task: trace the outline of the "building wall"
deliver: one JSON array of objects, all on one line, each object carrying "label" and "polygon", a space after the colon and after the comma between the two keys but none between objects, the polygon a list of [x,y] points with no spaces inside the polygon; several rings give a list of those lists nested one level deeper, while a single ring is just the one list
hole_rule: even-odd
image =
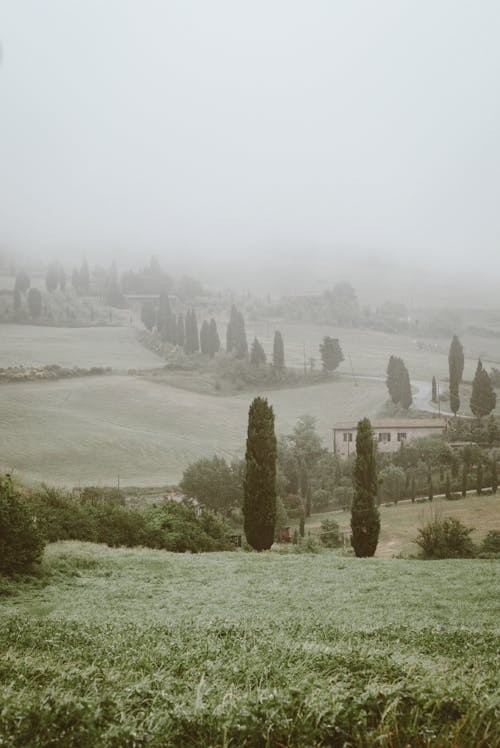
[{"label": "building wall", "polygon": [[[374,428],[374,439],[380,452],[396,452],[400,447],[401,441],[409,441],[412,439],[443,433],[443,427],[419,427],[405,428],[405,426],[394,427]],[[335,447],[336,454],[343,458],[356,453],[356,428],[351,429],[335,429],[334,433]]]}]

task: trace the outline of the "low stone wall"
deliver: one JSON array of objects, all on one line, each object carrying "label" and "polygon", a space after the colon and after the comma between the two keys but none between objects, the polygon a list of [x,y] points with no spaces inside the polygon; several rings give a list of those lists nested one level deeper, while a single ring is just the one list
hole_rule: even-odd
[{"label": "low stone wall", "polygon": [[29,381],[42,381],[54,380],[64,378],[69,378],[110,374],[112,370],[111,367],[103,367],[99,366],[87,368],[76,367],[70,368],[53,364],[49,365],[36,367],[28,367],[20,366],[16,367],[0,368],[0,383],[24,382]]}]

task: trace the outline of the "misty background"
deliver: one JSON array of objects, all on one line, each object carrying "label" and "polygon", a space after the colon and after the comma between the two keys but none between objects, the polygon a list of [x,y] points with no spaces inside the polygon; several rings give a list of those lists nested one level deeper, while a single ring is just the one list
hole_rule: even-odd
[{"label": "misty background", "polygon": [[500,95],[500,6],[495,0],[418,2],[385,0],[378,2],[239,2],[69,1],[5,2],[0,3],[0,251],[11,256],[78,263],[84,254],[91,263],[117,260],[119,268],[146,263],[154,253],[170,273],[191,273],[207,284],[278,293],[312,293],[341,280],[350,280],[364,299],[415,300],[456,301],[457,290],[467,284],[469,303],[497,305],[495,276],[500,269]]}]

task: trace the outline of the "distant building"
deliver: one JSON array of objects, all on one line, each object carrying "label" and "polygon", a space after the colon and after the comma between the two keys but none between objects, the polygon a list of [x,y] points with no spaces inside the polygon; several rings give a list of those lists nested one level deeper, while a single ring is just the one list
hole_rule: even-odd
[{"label": "distant building", "polygon": [[[414,439],[442,433],[446,430],[447,420],[439,417],[434,419],[384,419],[371,421],[375,441],[380,452],[396,452],[400,447],[401,443]],[[333,430],[334,444],[334,452],[343,459],[356,452],[356,445],[357,421],[338,423]]]}]

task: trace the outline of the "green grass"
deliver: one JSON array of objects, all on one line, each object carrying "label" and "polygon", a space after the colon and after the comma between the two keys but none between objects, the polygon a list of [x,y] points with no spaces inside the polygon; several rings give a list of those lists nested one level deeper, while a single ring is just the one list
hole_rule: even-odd
[{"label": "green grass", "polygon": [[500,613],[497,601],[498,563],[487,561],[421,562],[340,558],[328,553],[319,556],[233,553],[191,556],[144,550],[111,550],[103,547],[67,542],[48,547],[46,564],[52,572],[49,586],[19,588],[17,595],[4,598],[0,612],[0,741],[3,745],[58,746],[304,746],[484,746],[498,746],[498,673],[494,666]]}]

